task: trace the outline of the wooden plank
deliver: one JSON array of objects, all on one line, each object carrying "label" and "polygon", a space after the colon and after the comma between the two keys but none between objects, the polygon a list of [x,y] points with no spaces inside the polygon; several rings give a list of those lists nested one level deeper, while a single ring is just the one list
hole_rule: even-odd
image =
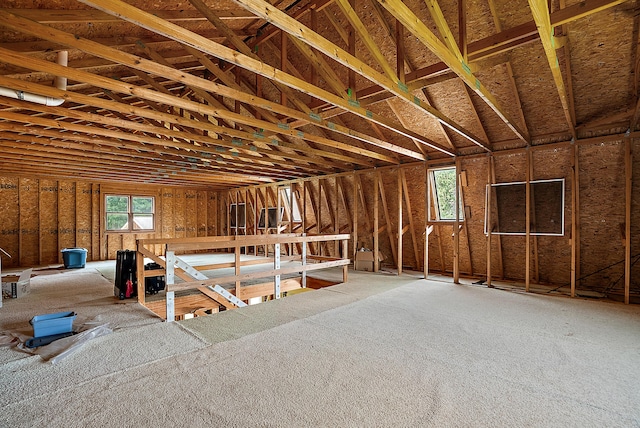
[{"label": "wooden plank", "polygon": [[[359,212],[358,201],[358,174],[354,172],[353,175],[353,213],[352,211],[353,219],[353,225],[352,229],[353,241],[353,250],[351,255],[355,264],[355,257],[357,253],[358,249],[358,216]],[[375,267],[375,260],[374,265]]]},{"label": "wooden plank", "polygon": [[[338,95],[348,100],[347,89],[331,66],[322,56],[313,51],[310,47],[294,37],[289,36],[291,40],[299,51],[306,59],[316,72],[320,76],[324,79],[332,90]],[[282,35],[288,35],[283,30]]]},{"label": "wooden plank", "polygon": [[492,224],[493,220],[492,215],[492,186],[491,188],[492,180],[492,169],[493,163],[491,162],[491,158],[487,158],[487,176],[485,209],[486,211],[486,225],[487,229],[486,250],[486,283],[489,288],[493,288],[492,281],[492,273],[491,269],[492,265],[491,257],[492,253],[491,249],[492,241],[491,237],[492,235]]},{"label": "wooden plank", "polygon": [[[374,185],[373,216],[373,240],[374,262],[374,272],[378,271],[380,262],[379,257],[379,202],[380,196],[379,187],[381,184],[379,181],[379,174],[373,174]],[[366,211],[366,207],[362,208]],[[360,179],[357,174],[358,180]]]},{"label": "wooden plank", "polygon": [[237,308],[237,306],[219,294],[205,286],[201,287],[197,287],[198,291],[205,295],[216,302],[228,309],[233,309]]},{"label": "wooden plank", "polygon": [[[502,235],[498,235],[497,238],[498,255],[500,275],[500,279],[504,279],[504,265],[502,247]],[[496,183],[495,163],[495,159],[493,156],[490,158],[491,164],[491,182]],[[497,205],[497,201],[493,201],[494,207],[497,213],[498,208]]]},{"label": "wooden plank", "polygon": [[[567,87],[566,85],[567,92],[569,115],[575,133],[576,122],[575,103],[573,84],[573,74],[571,64],[570,42],[567,36],[568,34],[567,24],[563,24],[560,28],[565,41],[561,44],[565,59],[565,75],[569,77],[566,81]],[[560,0],[560,6],[563,10],[566,6],[566,0]],[[571,135],[576,139],[577,135]]]},{"label": "wooden plank", "polygon": [[580,283],[581,273],[581,228],[580,205],[580,180],[579,153],[579,146],[577,146],[574,155],[574,161],[576,167],[574,173],[576,185],[576,236],[576,270],[576,287],[578,287]]},{"label": "wooden plank", "polygon": [[[196,293],[187,295],[175,297],[174,307],[175,317],[181,317],[186,314],[193,313],[198,310],[210,310],[217,312],[220,305],[215,301],[201,293]],[[161,318],[166,320],[166,303],[165,298],[161,300],[147,301],[144,306],[148,309],[153,312]]]},{"label": "wooden plank", "polygon": [[[349,98],[356,99],[357,90],[356,83],[357,85],[356,76],[356,71],[351,68],[347,68],[348,78],[348,86],[352,92]],[[350,55],[355,56],[356,54],[356,31],[351,24],[348,36],[347,47]],[[356,0],[350,0],[351,4],[355,6]]]},{"label": "wooden plank", "polygon": [[459,0],[458,5],[458,21],[459,35],[458,39],[459,47],[462,57],[463,61],[468,61],[468,54],[467,31],[467,0]]},{"label": "wooden plank", "polygon": [[561,9],[551,14],[551,24],[554,26],[564,25],[587,16],[612,7],[622,3],[627,0],[583,0],[569,7]]},{"label": "wooden plank", "polygon": [[[218,15],[218,13],[209,8],[202,0],[189,0],[194,7],[213,24],[216,28],[222,32],[230,43],[243,54],[248,56],[256,60],[261,61],[257,54],[239,37],[235,33]],[[277,82],[276,85],[281,94],[281,105],[286,106],[288,97],[301,111],[308,113],[310,110],[305,104],[301,102],[295,93],[288,87]],[[286,70],[287,66],[287,48],[286,37],[281,37],[281,70]]]},{"label": "wooden plank", "polygon": [[175,291],[196,288],[201,286],[212,285],[223,283],[234,282],[237,280],[244,281],[251,280],[259,278],[272,277],[276,275],[283,275],[306,271],[310,271],[348,265],[352,262],[348,259],[340,259],[340,260],[311,264],[304,266],[300,266],[286,267],[278,269],[273,269],[260,272],[215,278],[207,280],[197,281],[191,281],[172,285],[170,289]]},{"label": "wooden plank", "polygon": [[[398,78],[401,83],[406,84],[405,64],[406,60],[406,53],[404,41],[404,28],[401,23],[396,20],[395,23],[395,31],[396,53],[396,66],[397,74]],[[378,6],[378,3],[374,1],[374,5]]]},{"label": "wooden plank", "polygon": [[[137,283],[137,299],[139,304],[145,305],[146,295],[145,279],[147,275],[151,277],[152,272],[146,272],[144,268],[144,254],[139,251],[140,243],[137,244],[138,248],[136,254],[136,261]],[[164,275],[164,272],[161,274]]]},{"label": "wooden plank", "polygon": [[[519,118],[525,132],[529,133],[524,115],[524,112],[522,108],[522,105],[518,91],[512,67],[510,61],[506,62],[507,73],[512,89],[512,93],[516,101],[516,106],[518,109]],[[488,0],[489,6],[496,30],[499,34],[502,30],[502,27],[495,4],[495,0]]]},{"label": "wooden plank", "polygon": [[429,236],[433,230],[433,226],[429,226],[429,201],[430,197],[429,178],[429,174],[427,165],[425,163],[424,168],[425,200],[423,211],[424,221],[425,225],[424,238],[424,252],[423,267],[424,279],[428,279],[429,271]]},{"label": "wooden plank", "polygon": [[[535,41],[538,37],[535,22],[531,21],[506,30],[468,44],[468,54],[470,62],[475,62]],[[551,22],[553,26],[565,24],[600,10],[599,7],[611,7],[621,3],[626,0],[586,0],[551,14]],[[450,74],[452,79],[455,74],[449,72],[445,63],[441,62],[415,70],[406,76],[406,81],[411,89],[418,89],[424,87],[424,81],[425,77]],[[358,91],[358,99],[368,96],[378,95],[384,92],[384,88],[378,85],[373,85]],[[374,0],[374,12],[378,7],[378,3]],[[315,104],[311,107],[322,107],[322,104]],[[393,96],[387,93],[388,98]]]},{"label": "wooden plank", "polygon": [[[240,288],[236,295],[239,299],[245,301],[257,297],[273,296],[274,285],[273,281],[253,285],[243,286]],[[281,280],[280,288],[281,292],[285,292],[295,290],[301,288],[301,278],[290,278]]]},{"label": "wooden plank", "polygon": [[[528,0],[540,37],[553,77],[560,100],[567,124],[573,138],[577,139],[573,118],[571,114],[571,110],[570,103],[560,68],[555,46],[557,42],[553,34],[547,0]],[[569,74],[568,79],[573,78]]]},{"label": "wooden plank", "polygon": [[[66,10],[56,9],[24,9],[7,9],[9,12],[19,14],[35,21],[45,24],[93,23],[109,23],[120,22],[119,18],[97,10],[71,9]],[[162,19],[172,22],[205,21],[205,17],[196,11],[192,10],[170,10],[159,9],[155,10],[149,10],[148,12]],[[243,20],[255,18],[253,15],[240,9],[235,10],[222,10],[218,12],[219,18],[226,21],[235,20]]]},{"label": "wooden plank", "polygon": [[[347,259],[348,263],[343,264],[342,267],[342,280],[345,284],[348,280],[348,269],[349,265],[351,262],[351,260]],[[346,256],[348,253],[348,240],[343,240],[342,243],[342,257]]]},{"label": "wooden plank", "polygon": [[571,149],[571,169],[572,167],[571,183],[571,237],[570,241],[571,245],[570,279],[571,297],[575,297],[576,285],[577,249],[578,244],[577,241],[577,195],[579,184],[576,173],[578,166],[576,162],[577,160],[577,153],[578,147],[574,144]]},{"label": "wooden plank", "polygon": [[311,242],[328,241],[350,239],[350,234],[335,234],[313,235],[302,236],[301,234],[294,234],[282,233],[278,235],[249,235],[227,236],[217,236],[163,239],[159,238],[141,239],[144,245],[155,244],[166,244],[168,250],[179,251],[207,249],[212,249],[229,248],[234,247],[238,242],[245,246],[249,242],[258,242],[261,244],[268,244],[288,242]]},{"label": "wooden plank", "polygon": [[454,205],[455,214],[453,232],[453,281],[455,284],[459,284],[460,267],[459,243],[460,239],[459,215],[460,199],[460,161],[457,157],[455,164],[455,207]]},{"label": "wooden plank", "polygon": [[425,0],[429,12],[443,40],[444,44],[449,51],[456,56],[459,61],[463,61],[463,57],[461,52],[452,33],[439,5],[437,0]]},{"label": "wooden plank", "polygon": [[[538,238],[535,234],[531,237],[532,239],[532,245],[533,277],[534,283],[539,283],[539,268],[538,245]],[[529,177],[530,181],[535,180],[534,167],[534,163],[533,158],[529,164]],[[532,207],[530,214],[530,224],[537,224],[535,208]],[[533,188],[531,188],[530,191],[531,206],[535,207],[535,193]]]},{"label": "wooden plank", "polygon": [[[65,108],[41,106],[34,104],[32,108],[45,112],[78,118],[84,120],[127,128],[131,128],[155,134],[161,133],[174,139],[171,146],[177,148],[192,149],[193,145],[181,141],[188,135],[181,132],[123,120]],[[239,152],[238,156],[244,160],[250,160],[256,163],[255,152],[266,154],[272,153],[259,148],[252,149],[252,141],[256,141],[256,135],[242,131],[210,124],[202,124],[197,121],[191,121],[197,129],[206,129],[210,131],[243,140],[244,147],[238,147],[237,142],[226,141],[196,134],[188,134],[189,139]],[[61,121],[55,121],[50,119],[40,118],[38,123],[47,126],[56,123],[54,127],[58,128],[62,125],[67,129],[92,134],[98,133],[103,136],[123,139],[127,141],[144,142],[155,145],[154,150],[166,153],[170,153],[167,148],[161,149],[168,144],[163,138],[144,136],[93,127],[88,127]],[[194,110],[209,109],[206,105],[189,101],[177,101],[182,99],[169,95],[164,95],[152,90],[156,95],[169,97],[179,104],[188,103]],[[353,160],[362,165],[362,161],[340,155],[332,154],[320,150],[308,149],[307,153],[322,155],[330,157]],[[2,115],[28,124],[31,116],[7,112]],[[199,151],[215,157],[223,154],[213,148],[200,147]],[[301,148],[283,142],[266,140],[265,144],[287,147],[295,149]],[[287,158],[309,161],[308,157],[291,153],[287,154],[278,154]],[[40,85],[35,86],[27,84],[22,86],[33,86],[37,92],[51,92]],[[120,86],[120,90],[126,87],[130,90],[136,90],[130,85]],[[68,98],[76,98],[77,95],[65,96],[61,90],[60,94]],[[6,79],[11,82],[8,86],[15,87],[13,79]],[[225,113],[218,109],[212,109],[224,115],[235,113]],[[328,162],[321,162],[328,166],[336,165]],[[203,157],[194,152],[192,157]],[[279,128],[275,125],[269,125],[272,129]],[[107,104],[113,108],[116,103],[111,103]],[[6,80],[0,77],[1,85]],[[8,100],[9,103],[14,103],[18,100]],[[266,181],[263,177],[257,181]],[[116,82],[116,87],[122,84]],[[114,87],[110,89],[119,90]],[[141,87],[140,90],[147,91]]]},{"label": "wooden plank", "polygon": [[469,229],[468,225],[469,219],[467,216],[467,211],[465,205],[465,189],[468,185],[466,175],[466,171],[460,171],[460,181],[459,186],[461,206],[464,214],[464,218],[462,219],[462,223],[461,228],[464,234],[466,241],[466,251],[469,262],[469,268],[468,272],[472,275],[474,274],[473,265],[472,255],[471,240],[469,234]]},{"label": "wooden plank", "polygon": [[[309,116],[296,110],[263,99],[259,99],[255,96],[178,70],[83,39],[76,39],[73,35],[49,28],[13,15],[5,16],[7,14],[0,10],[0,22],[30,33],[42,35],[105,58],[142,71],[169,78],[206,91],[212,92],[277,112],[287,110],[286,115],[309,121]],[[396,164],[394,159],[369,150],[355,147],[326,138],[298,131],[236,113],[213,108],[201,103],[197,103],[173,96],[139,88],[135,90],[136,96],[173,106],[186,108],[192,111],[246,124],[275,133],[304,139],[321,144],[323,140],[326,144],[359,154],[368,153],[375,158]],[[19,54],[0,48],[10,54],[6,59],[28,64],[26,68],[38,69],[85,82],[107,89],[124,93],[131,93],[134,89],[128,84],[44,61],[31,62],[32,58],[19,61]],[[349,130],[321,119],[312,121],[315,125],[347,135],[352,134]],[[339,158],[343,155],[329,152],[322,152],[306,149],[313,154]],[[361,107],[361,116],[368,119],[372,113]],[[274,144],[262,136],[257,136],[263,144]],[[348,162],[363,164],[358,158],[349,158]],[[410,138],[416,137],[410,131],[406,131]],[[343,100],[349,108],[356,109]],[[221,127],[217,132],[225,133]],[[380,122],[387,120],[379,117]],[[360,135],[353,138],[365,138]],[[385,148],[392,148],[388,143]],[[250,61],[258,62],[249,57]],[[59,67],[57,71],[52,68]]]},{"label": "wooden plank", "polygon": [[411,234],[413,249],[414,260],[416,261],[416,269],[419,270],[421,269],[421,260],[419,256],[418,244],[414,222],[413,210],[411,209],[410,194],[407,183],[406,176],[404,169],[400,169],[401,176],[402,182],[402,189],[404,193],[404,198],[408,215],[409,225],[409,229]]},{"label": "wooden plank", "polygon": [[403,263],[403,193],[402,184],[401,171],[402,170],[398,169],[397,174],[397,184],[398,206],[398,216],[397,249],[397,265],[398,275],[402,275]]},{"label": "wooden plank", "polygon": [[[393,234],[391,231],[391,224],[389,211],[383,182],[381,172],[377,169],[376,173],[379,186],[380,197],[382,202],[384,217],[385,215],[385,221],[386,231],[389,238],[392,255],[394,264],[397,265],[398,263],[398,258],[396,250],[396,244],[393,239]],[[379,230],[377,227],[375,231]]]},{"label": "wooden plank", "polygon": [[[333,28],[338,34],[345,44],[348,45],[349,43],[349,36],[350,38],[349,32],[347,32],[342,23],[338,21],[334,13],[330,12],[326,9],[323,9],[323,15],[326,20],[331,24]],[[311,27],[313,31],[316,31],[317,23]]]},{"label": "wooden plank", "polygon": [[631,252],[631,230],[632,212],[631,210],[633,201],[632,197],[633,177],[633,172],[632,168],[633,162],[633,155],[631,147],[631,138],[627,137],[624,142],[625,142],[625,266],[624,275],[625,279],[624,286],[624,300],[625,304],[630,304],[631,270],[631,261],[632,257]]},{"label": "wooden plank", "polygon": [[[369,231],[372,229],[372,223],[370,217],[369,211],[364,192],[364,190],[360,174],[355,174],[355,178],[357,181],[357,197],[355,194],[354,197],[355,199],[359,199],[360,201],[365,218],[366,226]],[[376,226],[373,230],[379,230]]]},{"label": "wooden plank", "polygon": [[531,154],[528,149],[526,152],[526,179],[525,184],[526,212],[525,219],[526,217],[525,234],[525,249],[526,253],[525,258],[525,291],[529,293],[530,285],[530,275],[531,253],[530,228],[531,214],[531,195],[530,176],[531,170],[530,166],[531,160]]},{"label": "wooden plank", "polygon": [[361,41],[367,49],[373,58],[381,67],[391,81],[397,81],[398,78],[394,69],[390,65],[376,43],[371,37],[365,26],[360,19],[348,0],[335,0],[335,4],[339,7],[353,28],[358,34]]}]

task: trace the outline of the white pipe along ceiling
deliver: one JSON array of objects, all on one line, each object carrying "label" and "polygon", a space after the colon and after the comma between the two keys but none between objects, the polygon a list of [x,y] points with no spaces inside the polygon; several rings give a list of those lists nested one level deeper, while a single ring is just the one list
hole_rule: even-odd
[{"label": "white pipe along ceiling", "polygon": [[[10,98],[32,102],[48,106],[59,106],[64,103],[64,98],[54,98],[26,92],[5,87],[0,87],[0,96],[4,96]],[[57,89],[66,90],[67,84],[67,77],[55,76],[54,85]],[[67,66],[68,62],[68,51],[59,51],[57,55],[57,63],[63,66]]]}]

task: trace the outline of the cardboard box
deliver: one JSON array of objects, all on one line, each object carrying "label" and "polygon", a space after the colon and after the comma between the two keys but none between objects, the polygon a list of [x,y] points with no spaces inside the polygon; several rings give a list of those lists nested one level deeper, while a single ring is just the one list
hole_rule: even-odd
[{"label": "cardboard box", "polygon": [[3,299],[18,298],[22,297],[30,292],[30,281],[32,269],[27,269],[18,276],[14,275],[6,275],[2,277],[2,295]]},{"label": "cardboard box", "polygon": [[[374,269],[374,253],[371,251],[358,251],[355,258],[354,267],[355,270],[372,272]],[[378,252],[378,269],[379,271],[380,264],[384,258],[382,253]]]}]

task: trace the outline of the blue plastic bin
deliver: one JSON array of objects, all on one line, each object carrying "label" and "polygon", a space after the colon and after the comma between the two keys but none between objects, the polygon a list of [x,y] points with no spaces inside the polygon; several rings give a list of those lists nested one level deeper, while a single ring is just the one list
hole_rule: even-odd
[{"label": "blue plastic bin", "polygon": [[33,327],[34,333],[34,337],[40,337],[72,332],[72,324],[76,317],[75,312],[60,312],[58,313],[46,314],[34,316],[30,321],[30,323]]},{"label": "blue plastic bin", "polygon": [[84,268],[85,266],[87,254],[87,249],[83,248],[66,248],[61,251],[63,257],[64,265],[66,269],[73,268]]}]

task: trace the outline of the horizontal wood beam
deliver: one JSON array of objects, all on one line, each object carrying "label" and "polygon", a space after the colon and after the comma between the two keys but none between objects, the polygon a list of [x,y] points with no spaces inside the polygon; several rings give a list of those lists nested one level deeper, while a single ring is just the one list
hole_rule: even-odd
[{"label": "horizontal wood beam", "polygon": [[[5,9],[10,12],[18,14],[35,21],[47,24],[91,23],[108,23],[119,22],[118,18],[98,10],[74,9],[61,10],[59,9]],[[167,10],[159,9],[157,10],[149,10],[148,12],[162,19],[173,22],[203,21],[207,19],[196,10]],[[216,13],[222,20],[240,20],[255,19],[255,16],[243,10],[221,10]]]}]

